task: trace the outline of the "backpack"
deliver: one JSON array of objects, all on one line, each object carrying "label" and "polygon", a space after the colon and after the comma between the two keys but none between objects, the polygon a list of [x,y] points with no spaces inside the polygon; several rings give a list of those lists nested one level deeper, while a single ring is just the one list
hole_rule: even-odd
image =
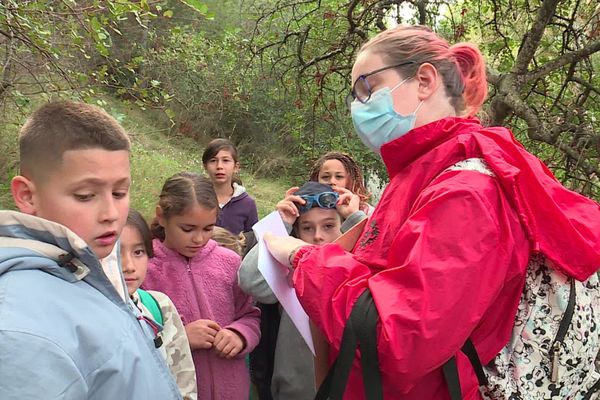
[{"label": "backpack", "polygon": [[161,325],[164,325],[163,317],[162,312],[159,305],[157,301],[151,294],[146,291],[141,289],[137,289],[138,294],[141,302],[148,310],[151,314],[155,322]]},{"label": "backpack", "polygon": [[[531,257],[527,271],[525,284],[516,315],[511,340],[490,363],[484,366],[478,365],[478,358],[465,352],[473,365],[481,384],[480,391],[484,399],[560,399],[583,400],[593,399],[600,388],[600,374],[595,367],[595,361],[600,349],[600,319],[598,315],[600,308],[600,281],[595,273],[584,283],[568,277],[553,269],[544,256],[539,254]],[[451,394],[452,385],[447,377]],[[453,400],[461,398],[454,395]]]}]

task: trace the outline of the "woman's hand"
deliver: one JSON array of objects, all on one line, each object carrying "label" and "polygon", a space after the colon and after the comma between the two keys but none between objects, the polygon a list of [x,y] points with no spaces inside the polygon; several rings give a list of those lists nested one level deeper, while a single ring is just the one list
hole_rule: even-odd
[{"label": "woman's hand", "polygon": [[300,188],[298,187],[292,187],[286,191],[285,198],[276,204],[276,209],[280,215],[283,221],[289,224],[289,225],[293,225],[299,215],[299,213],[295,203],[302,205],[306,203],[302,198],[293,194]]},{"label": "woman's hand", "polygon": [[339,198],[337,203],[336,208],[341,217],[344,219],[348,218],[350,215],[359,210],[360,204],[360,197],[356,194],[345,188],[337,187],[333,189],[339,194]]},{"label": "woman's hand", "polygon": [[206,319],[200,319],[185,325],[185,329],[191,349],[209,349],[213,347],[216,335],[221,331],[221,327],[214,321]]},{"label": "woman's hand", "polygon": [[229,329],[225,328],[216,333],[214,342],[213,347],[215,351],[219,356],[223,358],[230,359],[234,357],[242,351],[245,346],[243,338],[236,332]]},{"label": "woman's hand", "polygon": [[263,237],[269,251],[278,262],[285,266],[290,267],[293,254],[301,247],[305,246],[309,246],[309,244],[299,239],[291,237],[284,237],[276,236],[270,233],[266,233]]}]

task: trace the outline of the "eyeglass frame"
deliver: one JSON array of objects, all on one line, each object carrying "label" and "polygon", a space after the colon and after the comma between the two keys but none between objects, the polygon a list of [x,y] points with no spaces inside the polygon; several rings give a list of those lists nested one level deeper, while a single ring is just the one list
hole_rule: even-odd
[{"label": "eyeglass frame", "polygon": [[[326,192],[322,192],[317,194],[305,195],[298,196],[307,202],[303,205],[297,204],[299,211],[304,212],[308,211],[313,208],[313,204],[318,204],[319,208],[328,209],[332,209],[336,208],[337,202],[339,199],[339,193],[332,191],[328,191]],[[324,195],[333,195],[335,199],[331,207],[324,206],[324,204],[321,204],[320,197]]]},{"label": "eyeglass frame", "polygon": [[[368,102],[373,92],[371,87],[368,82],[367,78],[373,75],[386,70],[400,67],[406,65],[412,64],[416,64],[416,61],[412,60],[411,61],[407,61],[397,64],[380,68],[370,72],[366,74],[363,74],[357,77],[353,84],[350,93],[346,97],[345,101],[348,109],[351,110],[351,104],[355,99],[364,104]],[[359,80],[365,81],[364,82],[368,91],[368,95],[364,101],[356,95],[355,87]]]}]

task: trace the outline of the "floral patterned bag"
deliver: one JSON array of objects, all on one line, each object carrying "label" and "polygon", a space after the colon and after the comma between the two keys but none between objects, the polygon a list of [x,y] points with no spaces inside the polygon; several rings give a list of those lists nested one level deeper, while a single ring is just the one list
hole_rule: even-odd
[{"label": "floral patterned bag", "polygon": [[[530,260],[523,293],[518,307],[511,340],[489,364],[481,366],[475,353],[474,357],[467,347],[463,348],[478,375],[482,397],[488,400],[545,400],[549,399],[574,400],[600,399],[600,373],[596,370],[595,361],[600,349],[600,284],[597,274],[592,275],[587,281],[579,282],[556,271],[542,255],[536,255]],[[453,357],[444,368],[452,400],[460,399],[460,388],[456,373],[453,369],[455,362]]]}]

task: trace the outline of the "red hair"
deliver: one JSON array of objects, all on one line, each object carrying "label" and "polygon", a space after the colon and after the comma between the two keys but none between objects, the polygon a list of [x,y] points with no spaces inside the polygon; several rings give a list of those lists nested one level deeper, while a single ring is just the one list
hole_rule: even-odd
[{"label": "red hair", "polygon": [[421,64],[430,63],[435,67],[442,78],[445,86],[445,91],[458,115],[472,116],[478,112],[487,96],[487,87],[485,62],[481,53],[475,45],[468,43],[460,43],[450,46],[446,40],[440,37],[428,28],[423,26],[399,26],[380,33],[369,41],[361,48],[361,52],[367,51],[381,55],[392,64],[399,64],[405,61],[414,61],[414,63],[402,66],[397,69],[405,77],[413,76]]}]

